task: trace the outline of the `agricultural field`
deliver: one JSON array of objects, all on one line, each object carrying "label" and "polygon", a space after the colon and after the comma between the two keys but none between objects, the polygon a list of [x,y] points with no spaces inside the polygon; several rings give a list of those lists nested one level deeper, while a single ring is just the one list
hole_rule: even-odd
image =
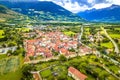
[{"label": "agricultural field", "polygon": [[20,62],[18,57],[13,57],[9,58],[1,59],[0,61],[1,65],[0,63],[0,70],[1,68],[0,73],[2,74],[7,73],[13,71],[14,71],[18,68],[20,63],[18,62]]},{"label": "agricultural field", "polygon": [[64,31],[63,33],[68,36],[73,36],[77,33],[75,33],[71,31]]},{"label": "agricultural field", "polygon": [[0,54],[0,60],[6,58],[8,56],[5,54]]},{"label": "agricultural field", "polygon": [[84,31],[86,35],[90,35],[90,27],[84,27]]},{"label": "agricultural field", "polygon": [[111,38],[115,38],[120,39],[120,34],[116,34],[112,33],[110,34],[109,34]]},{"label": "agricultural field", "polygon": [[0,75],[0,80],[21,80],[21,79],[22,74],[21,69],[18,69],[18,70],[10,72],[4,75]]},{"label": "agricultural field", "polygon": [[4,31],[2,30],[0,30],[0,35],[4,34]]},{"label": "agricultural field", "polygon": [[4,35],[4,31],[2,30],[0,30],[0,38],[4,38],[3,33]]},{"label": "agricultural field", "polygon": [[120,27],[115,27],[117,28],[114,28],[110,29],[112,28],[107,29],[107,31],[111,38],[115,38],[120,39]]},{"label": "agricultural field", "polygon": [[26,28],[25,27],[21,28],[15,28],[18,30],[24,32],[29,32],[30,30],[30,28]]},{"label": "agricultural field", "polygon": [[114,46],[113,46],[112,42],[108,41],[110,42],[102,43],[101,42],[101,47],[105,47],[109,49],[113,49]]},{"label": "agricultural field", "polygon": [[1,58],[0,61],[0,80],[20,80],[20,79],[22,75],[21,69],[23,62],[23,61],[22,57],[18,56],[13,56],[7,57],[4,55],[0,55],[0,56],[4,56],[4,58]]}]

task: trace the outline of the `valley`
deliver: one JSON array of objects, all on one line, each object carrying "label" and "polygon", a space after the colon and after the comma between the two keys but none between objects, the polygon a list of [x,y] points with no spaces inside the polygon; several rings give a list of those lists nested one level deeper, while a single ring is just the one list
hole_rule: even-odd
[{"label": "valley", "polygon": [[[0,80],[120,80],[120,26],[118,14],[116,11],[116,9],[119,9],[119,5],[110,5],[111,9],[109,10],[109,7],[98,10],[88,10],[84,12],[76,13],[70,12],[70,11],[55,3],[50,1],[36,1],[38,0],[32,1],[12,1],[6,0],[8,1],[0,1]],[[107,14],[110,13],[106,17],[103,13]],[[106,9],[108,10],[111,12],[107,12]],[[114,14],[112,12],[115,10]],[[99,16],[94,15],[98,14]],[[103,16],[100,15],[103,14]]]}]

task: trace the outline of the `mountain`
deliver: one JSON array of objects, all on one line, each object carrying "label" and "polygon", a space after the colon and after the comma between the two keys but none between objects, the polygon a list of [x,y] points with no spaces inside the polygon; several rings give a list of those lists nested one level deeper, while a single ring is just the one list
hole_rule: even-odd
[{"label": "mountain", "polygon": [[2,5],[0,5],[0,21],[3,20],[16,18],[15,17],[15,16],[19,15],[15,12],[11,10],[10,10],[6,7]]},{"label": "mountain", "polygon": [[108,22],[120,22],[120,6],[118,5],[111,5],[111,6],[106,8],[100,9],[97,10],[97,9],[88,10],[83,12],[79,12],[78,15],[87,20],[91,21],[95,21]]},{"label": "mountain", "polygon": [[4,1],[0,1],[0,4],[4,5],[13,10],[17,12],[21,13],[25,15],[27,15],[32,18],[43,21],[84,21],[83,19],[75,14],[74,14],[71,12],[52,2],[41,1],[37,1],[31,2],[32,1],[26,2],[16,2]]}]

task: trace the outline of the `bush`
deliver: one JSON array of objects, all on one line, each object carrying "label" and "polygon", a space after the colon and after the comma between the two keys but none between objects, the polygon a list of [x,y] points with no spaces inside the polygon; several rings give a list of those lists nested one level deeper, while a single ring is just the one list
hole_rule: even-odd
[{"label": "bush", "polygon": [[60,55],[59,58],[60,61],[66,61],[67,59],[64,55]]}]

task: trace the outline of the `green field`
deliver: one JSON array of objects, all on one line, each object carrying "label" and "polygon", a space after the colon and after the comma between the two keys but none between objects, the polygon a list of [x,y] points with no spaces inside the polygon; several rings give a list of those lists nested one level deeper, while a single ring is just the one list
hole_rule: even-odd
[{"label": "green field", "polygon": [[115,28],[115,30],[120,30],[120,28]]},{"label": "green field", "polygon": [[101,45],[102,47],[113,48],[113,44],[110,42],[106,42],[108,43],[101,43]]},{"label": "green field", "polygon": [[108,34],[112,37],[110,38],[120,38],[120,34]]},{"label": "green field", "polygon": [[0,75],[0,80],[21,80],[21,78],[22,74],[21,69],[16,70],[15,72],[13,71],[8,73],[4,75]]},{"label": "green field", "polygon": [[64,31],[63,33],[68,36],[71,36],[77,34],[71,31]]},{"label": "green field", "polygon": [[18,30],[24,32],[29,32],[30,30],[30,28],[15,28]]},{"label": "green field", "polygon": [[7,57],[6,54],[0,54],[0,60]]},{"label": "green field", "polygon": [[3,33],[4,35],[4,31],[2,30],[0,30],[0,38],[4,38]]},{"label": "green field", "polygon": [[20,79],[22,76],[21,68],[23,64],[23,57],[21,55],[17,56],[11,56],[7,57],[6,55],[0,55],[0,80],[20,80]]},{"label": "green field", "polygon": [[84,33],[88,35],[90,34],[90,28],[89,27],[85,27],[84,30],[85,30]]},{"label": "green field", "polygon": [[13,71],[17,70],[18,66],[19,68],[20,62],[18,57],[11,57],[9,58],[5,58],[0,60],[0,73],[3,74]]},{"label": "green field", "polygon": [[0,36],[5,33],[4,32],[3,30],[0,30]]}]

